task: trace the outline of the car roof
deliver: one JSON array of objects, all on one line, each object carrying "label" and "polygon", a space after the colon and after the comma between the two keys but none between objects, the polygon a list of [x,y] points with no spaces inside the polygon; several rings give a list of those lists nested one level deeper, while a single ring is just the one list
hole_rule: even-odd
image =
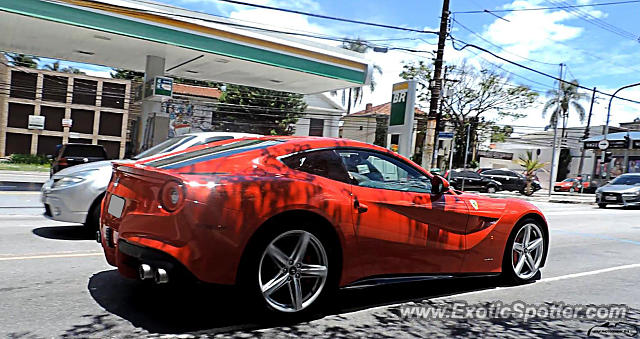
[{"label": "car roof", "polygon": [[234,138],[234,139],[246,137],[258,137],[262,135],[249,133],[229,132],[193,132],[195,133],[190,133],[184,134],[190,136],[205,137],[203,138],[222,136],[230,136]]}]

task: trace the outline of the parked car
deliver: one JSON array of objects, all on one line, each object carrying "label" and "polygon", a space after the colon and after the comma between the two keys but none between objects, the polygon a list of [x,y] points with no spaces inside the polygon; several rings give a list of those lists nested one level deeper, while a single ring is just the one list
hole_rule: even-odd
[{"label": "parked car", "polygon": [[361,286],[430,277],[501,274],[509,281],[520,283],[537,279],[548,252],[549,232],[543,215],[534,205],[520,199],[497,199],[450,190],[446,179],[433,175],[409,160],[385,148],[346,139],[297,137],[263,137],[224,141],[208,147],[199,147],[118,166],[108,187],[100,223],[100,241],[107,259],[123,276],[163,284],[188,279],[217,284],[238,285],[243,294],[268,310],[281,315],[308,312],[321,305],[338,287]]},{"label": "parked car", "polygon": [[50,172],[50,176],[52,176],[56,173],[64,169],[72,166],[94,162],[107,160],[108,158],[106,151],[103,146],[99,145],[76,143],[68,143],[58,147],[55,154],[51,157],[52,161]]},{"label": "parked car", "polygon": [[605,185],[600,187],[596,191],[596,202],[600,208],[606,208],[607,205],[612,204],[627,206],[636,206],[640,205],[640,173],[627,173],[619,176]]},{"label": "parked car", "polygon": [[445,176],[449,181],[451,186],[461,191],[464,187],[464,191],[479,191],[491,193],[494,193],[501,190],[502,184],[499,182],[483,176],[472,170],[462,169],[454,169],[446,173]]},{"label": "parked car", "polygon": [[560,182],[556,182],[554,185],[554,191],[559,192],[583,192],[585,193],[594,192],[597,186],[595,182],[593,183],[580,177],[574,178],[567,178]]},{"label": "parked car", "polygon": [[[506,169],[491,169],[480,172],[482,176],[486,177],[499,182],[502,184],[502,189],[508,191],[517,191],[523,194],[526,194],[525,190],[526,186],[526,177],[523,175],[512,170]],[[535,179],[532,183],[533,192],[532,193],[541,189],[540,183]]]},{"label": "parked car", "polygon": [[[41,188],[41,199],[45,207],[45,216],[55,220],[69,222],[82,223],[93,229],[97,229],[101,207],[101,202],[112,174],[113,161],[97,161],[64,169],[54,174]],[[193,146],[229,139],[252,136],[256,134],[216,132],[204,132],[188,134],[169,139],[137,155],[131,160],[120,160],[121,163],[130,162],[155,155],[183,150]],[[74,152],[78,152],[82,149],[73,147]],[[61,154],[65,154],[64,145]]]}]

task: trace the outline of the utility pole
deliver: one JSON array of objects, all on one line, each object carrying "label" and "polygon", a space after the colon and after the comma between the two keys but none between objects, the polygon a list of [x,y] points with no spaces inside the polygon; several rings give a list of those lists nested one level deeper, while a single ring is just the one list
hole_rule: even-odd
[{"label": "utility pole", "polygon": [[[465,149],[464,160],[463,169],[467,169],[467,164],[469,148],[471,127],[471,123],[470,121],[467,127],[466,144]],[[461,190],[464,191],[465,179],[466,178],[462,177],[462,185]]]},{"label": "utility pole", "polygon": [[442,112],[438,110],[438,100],[440,99],[443,86],[442,74],[444,51],[446,39],[448,32],[449,10],[449,0],[443,0],[441,19],[439,33],[438,46],[436,54],[436,58],[434,64],[434,74],[431,83],[434,85],[430,87],[431,93],[429,112],[430,117],[436,117],[435,131],[433,141],[433,151],[431,163],[431,167],[436,166],[438,150],[437,151],[438,134],[440,127],[442,116]]},{"label": "utility pole", "polygon": [[[583,138],[585,141],[588,137],[589,139],[590,131],[590,123],[592,115],[592,112],[597,90],[595,86],[593,89],[591,102],[589,111],[587,124],[585,130]],[[580,160],[579,164],[578,175],[582,175],[583,166],[585,154],[585,149],[583,144],[582,148]]]},{"label": "utility pole", "polygon": [[561,112],[560,104],[560,100],[559,96],[563,94],[561,93],[562,89],[563,68],[564,64],[560,62],[560,72],[558,84],[559,85],[558,96],[557,100],[558,104],[556,111],[555,118],[553,122],[554,132],[553,145],[551,167],[549,183],[549,187],[548,196],[550,196],[553,189],[555,179],[554,176],[557,175],[557,166],[556,157],[557,149],[556,151],[557,137],[557,132],[558,116]]},{"label": "utility pole", "polygon": [[[626,89],[631,87],[640,86],[640,83],[634,83],[622,87],[618,89],[611,95],[608,107],[607,116],[604,132],[604,140],[608,140],[608,134],[609,126],[611,111],[611,107],[613,99],[617,96],[615,95],[622,90]],[[609,180],[610,179],[611,169],[607,167],[607,180]],[[603,150],[602,155],[602,160],[603,166],[604,168],[604,163],[606,150]]]}]

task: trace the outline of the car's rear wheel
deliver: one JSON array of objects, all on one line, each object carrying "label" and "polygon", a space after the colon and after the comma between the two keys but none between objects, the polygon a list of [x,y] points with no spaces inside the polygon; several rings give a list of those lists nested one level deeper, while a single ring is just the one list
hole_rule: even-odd
[{"label": "car's rear wheel", "polygon": [[278,226],[277,231],[271,232],[251,250],[242,274],[240,282],[265,309],[277,313],[306,313],[320,306],[327,295],[335,290],[337,285],[336,271],[333,258],[335,251],[331,249],[330,242],[325,240],[322,234],[313,230],[309,227],[282,228]]},{"label": "car's rear wheel", "polygon": [[547,247],[543,229],[539,222],[533,219],[526,219],[515,227],[512,232],[507,243],[503,263],[503,275],[509,282],[518,283],[523,283],[537,279],[539,276],[539,272],[545,253]]},{"label": "car's rear wheel", "polygon": [[607,204],[605,203],[598,203],[598,207],[601,208],[606,208]]},{"label": "car's rear wheel", "polygon": [[570,193],[573,193],[577,190],[573,187],[571,187],[569,190]]}]

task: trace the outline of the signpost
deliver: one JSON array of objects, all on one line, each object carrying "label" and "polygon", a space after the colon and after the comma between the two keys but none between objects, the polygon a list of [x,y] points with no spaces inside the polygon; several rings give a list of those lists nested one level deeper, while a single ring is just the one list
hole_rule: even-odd
[{"label": "signpost", "polygon": [[445,140],[449,140],[453,139],[453,132],[439,132],[438,135],[438,139]]},{"label": "signpost", "polygon": [[610,144],[607,139],[604,139],[598,142],[598,148],[601,150],[605,150],[609,148]]},{"label": "signpost", "polygon": [[167,97],[172,97],[173,87],[173,79],[166,77],[156,77],[146,82],[144,90],[144,98],[154,97],[158,98]]},{"label": "signpost", "polygon": [[416,90],[417,80],[411,80],[394,84],[392,88],[392,94],[391,109],[389,121],[387,144],[387,148],[393,150],[406,157],[411,157],[413,153],[413,132],[416,96]]},{"label": "signpost", "polygon": [[29,115],[28,120],[28,129],[34,129],[43,130],[45,125],[45,116],[43,116]]}]

